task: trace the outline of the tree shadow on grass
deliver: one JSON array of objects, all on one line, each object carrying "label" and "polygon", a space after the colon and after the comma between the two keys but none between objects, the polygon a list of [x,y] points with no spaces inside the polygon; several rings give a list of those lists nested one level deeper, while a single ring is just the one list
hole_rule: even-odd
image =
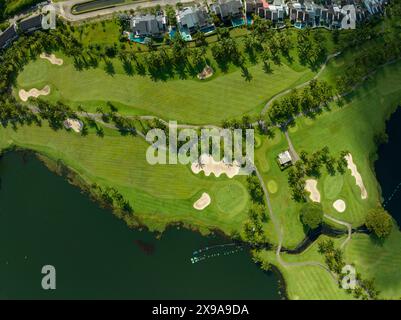
[{"label": "tree shadow on grass", "polygon": [[104,69],[106,73],[107,74],[111,76],[114,76],[115,74],[115,69],[113,63],[110,61],[106,61],[105,63],[105,67]]},{"label": "tree shadow on grass", "polygon": [[122,63],[123,68],[125,73],[129,76],[133,76],[135,72],[134,68],[132,64],[129,60],[124,60]]}]

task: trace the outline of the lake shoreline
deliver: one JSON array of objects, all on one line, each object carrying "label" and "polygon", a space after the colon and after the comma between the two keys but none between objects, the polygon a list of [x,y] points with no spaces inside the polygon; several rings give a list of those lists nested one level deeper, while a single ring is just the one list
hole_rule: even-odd
[{"label": "lake shoreline", "polygon": [[391,215],[397,223],[399,228],[401,228],[401,214],[398,212],[401,207],[401,193],[399,192],[399,188],[401,181],[401,170],[397,165],[401,160],[401,152],[398,151],[401,137],[401,130],[397,129],[401,120],[401,105],[396,107],[389,117],[386,121],[384,135],[377,147],[376,158],[374,162],[374,171],[378,182],[381,200],[381,203]]},{"label": "lake shoreline", "polygon": [[[2,228],[12,232],[2,232],[2,252],[0,262],[8,261],[14,267],[10,270],[4,263],[0,263],[0,276],[9,271],[3,293],[9,298],[37,298],[47,294],[37,284],[36,272],[41,269],[31,263],[47,263],[54,264],[60,272],[60,277],[70,277],[67,283],[60,282],[56,296],[69,297],[80,285],[82,280],[76,280],[76,263],[82,271],[78,276],[89,281],[77,297],[121,297],[133,299],[166,298],[184,299],[189,297],[203,299],[211,298],[216,299],[282,299],[277,273],[273,270],[265,273],[252,262],[251,252],[244,247],[238,251],[226,247],[226,237],[222,238],[215,234],[206,237],[187,229],[177,230],[169,227],[163,234],[163,241],[157,241],[154,232],[140,232],[137,228],[130,230],[123,221],[113,217],[77,187],[65,182],[66,178],[53,173],[39,160],[34,152],[9,147],[8,152],[3,152],[0,164],[3,187],[1,194]],[[15,290],[15,280],[21,278],[21,272],[32,279],[34,287],[21,280],[21,286]],[[144,252],[138,242],[153,248],[151,254]],[[190,258],[195,255],[202,259],[193,265]],[[47,250],[43,250],[43,244],[50,240]],[[110,274],[110,267],[121,271]],[[74,207],[80,209],[70,211]],[[213,293],[207,293],[213,288]],[[181,279],[188,280],[181,283]]]}]

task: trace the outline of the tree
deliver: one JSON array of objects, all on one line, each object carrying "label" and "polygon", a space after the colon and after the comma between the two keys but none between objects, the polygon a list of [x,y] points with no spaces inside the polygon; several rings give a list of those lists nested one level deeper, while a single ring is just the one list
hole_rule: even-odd
[{"label": "tree", "polygon": [[393,222],[392,218],[386,210],[383,207],[379,206],[378,207],[370,210],[367,215],[365,222],[366,226],[370,231],[374,233],[374,235],[380,239],[383,239],[390,235],[393,227]]},{"label": "tree", "polygon": [[304,204],[301,210],[300,214],[302,223],[306,226],[312,229],[317,229],[315,228],[319,227],[323,220],[323,209],[321,204],[313,202],[313,203],[309,202],[305,204]]},{"label": "tree", "polygon": [[205,34],[199,30],[193,35],[193,40],[195,40],[195,45],[199,47],[200,46],[207,46],[208,43],[207,43]]}]

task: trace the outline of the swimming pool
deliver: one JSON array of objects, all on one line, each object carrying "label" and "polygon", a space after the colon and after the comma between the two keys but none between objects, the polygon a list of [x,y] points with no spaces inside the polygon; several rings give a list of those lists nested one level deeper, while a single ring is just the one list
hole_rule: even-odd
[{"label": "swimming pool", "polygon": [[245,24],[245,19],[241,17],[239,18],[234,18],[231,20],[232,24],[233,27],[237,27],[241,26]]},{"label": "swimming pool", "polygon": [[294,27],[300,29],[304,29],[305,28],[305,24],[300,22],[295,22]]},{"label": "swimming pool", "polygon": [[144,44],[145,42],[146,37],[135,37],[133,33],[130,33],[129,38],[130,41],[138,43]]},{"label": "swimming pool", "polygon": [[189,31],[190,30],[188,30],[184,28],[182,28],[181,30],[180,28],[180,33],[182,37],[185,41],[191,41],[192,39],[191,35]]}]

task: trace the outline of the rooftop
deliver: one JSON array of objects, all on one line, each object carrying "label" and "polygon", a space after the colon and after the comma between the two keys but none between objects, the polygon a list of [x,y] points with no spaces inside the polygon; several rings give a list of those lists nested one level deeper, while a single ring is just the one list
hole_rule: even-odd
[{"label": "rooftop", "polygon": [[15,39],[18,35],[16,31],[15,25],[11,25],[10,27],[6,29],[3,33],[0,34],[0,48],[4,48],[9,45],[10,42]]},{"label": "rooftop", "polygon": [[24,20],[19,23],[19,29],[23,32],[27,32],[38,29],[42,28],[42,15],[36,15],[36,16],[28,18],[29,19]]},{"label": "rooftop", "polygon": [[286,165],[292,162],[292,159],[290,154],[288,150],[281,152],[278,156],[278,160],[280,165]]}]

